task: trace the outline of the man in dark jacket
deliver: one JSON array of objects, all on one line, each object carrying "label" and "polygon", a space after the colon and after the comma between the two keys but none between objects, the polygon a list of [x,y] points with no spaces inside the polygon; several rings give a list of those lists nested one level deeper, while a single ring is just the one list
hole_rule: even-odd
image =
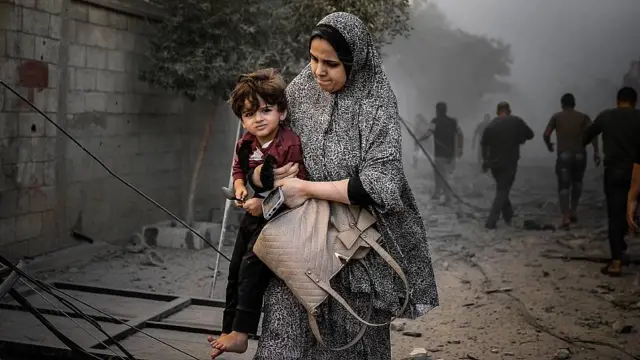
[{"label": "man in dark jacket", "polygon": [[608,233],[611,255],[611,263],[602,269],[602,273],[611,276],[621,276],[621,258],[627,247],[624,238],[627,232],[627,199],[630,188],[634,163],[640,163],[640,110],[636,110],[637,93],[632,87],[623,87],[617,93],[617,107],[603,111],[586,131],[583,140],[583,145],[588,144],[602,133],[602,138],[604,157],[604,187],[607,205],[608,221]]},{"label": "man in dark jacket", "polygon": [[485,224],[486,229],[495,229],[501,214],[504,221],[509,225],[514,214],[509,198],[509,194],[515,179],[520,152],[520,146],[527,141],[533,139],[534,134],[531,128],[521,118],[511,114],[510,105],[506,102],[500,102],[497,106],[497,116],[487,126],[482,135],[481,142],[483,161],[483,171],[490,170],[496,182],[496,193],[489,216]]}]

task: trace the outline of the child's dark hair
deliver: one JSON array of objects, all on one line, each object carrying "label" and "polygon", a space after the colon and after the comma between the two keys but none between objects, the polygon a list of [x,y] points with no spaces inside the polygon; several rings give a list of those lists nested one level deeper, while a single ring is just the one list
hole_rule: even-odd
[{"label": "child's dark hair", "polygon": [[234,113],[238,118],[242,119],[242,114],[245,109],[245,101],[250,101],[252,111],[257,111],[259,107],[259,101],[258,96],[263,99],[265,103],[272,106],[276,106],[279,112],[284,112],[287,108],[287,102],[285,92],[286,82],[276,69],[262,69],[252,73],[240,75],[237,79],[235,87],[230,96],[228,102],[231,106]]}]

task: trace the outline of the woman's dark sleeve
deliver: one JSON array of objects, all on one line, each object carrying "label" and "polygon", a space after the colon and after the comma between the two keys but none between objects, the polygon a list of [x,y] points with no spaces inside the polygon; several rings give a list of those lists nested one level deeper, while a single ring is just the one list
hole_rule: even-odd
[{"label": "woman's dark sleeve", "polygon": [[366,190],[365,190],[359,175],[355,175],[349,179],[347,190],[348,196],[350,203],[354,205],[365,206],[369,206],[374,204],[373,200]]}]

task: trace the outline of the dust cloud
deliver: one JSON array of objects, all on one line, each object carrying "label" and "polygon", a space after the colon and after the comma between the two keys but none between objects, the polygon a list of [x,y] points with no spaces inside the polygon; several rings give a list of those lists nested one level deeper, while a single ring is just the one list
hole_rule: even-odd
[{"label": "dust cloud", "polygon": [[[536,132],[536,138],[523,147],[523,157],[550,157],[542,143],[541,134],[551,114],[559,109],[559,98],[563,92],[573,92],[577,99],[577,108],[593,117],[600,111],[615,104],[615,93],[622,83],[623,74],[628,71],[631,61],[640,59],[640,7],[636,0],[570,0],[541,2],[529,0],[435,0],[436,4],[451,27],[472,34],[501,39],[511,47],[512,62],[510,74],[503,79],[512,85],[508,92],[485,95],[483,100],[470,111],[460,111],[451,105],[450,113],[462,123],[466,138],[470,140],[474,125],[481,120],[484,113],[494,114],[495,103],[499,100],[506,100],[512,103],[514,113],[523,117]],[[438,89],[430,89],[430,96],[416,97],[416,89],[406,86],[408,78],[422,74],[402,74],[392,61],[387,61],[385,65],[398,96],[402,115],[412,122],[418,112],[423,112],[429,120],[433,115]],[[396,48],[395,57],[410,56],[419,59],[431,50],[427,48]],[[436,69],[443,67],[443,63],[434,62],[430,56],[430,62],[423,64],[425,68]],[[470,52],[458,55],[473,58],[478,55]],[[411,36],[419,37],[424,35],[415,30]],[[429,78],[425,78],[423,83],[430,84]],[[450,102],[456,99],[441,99]]]}]

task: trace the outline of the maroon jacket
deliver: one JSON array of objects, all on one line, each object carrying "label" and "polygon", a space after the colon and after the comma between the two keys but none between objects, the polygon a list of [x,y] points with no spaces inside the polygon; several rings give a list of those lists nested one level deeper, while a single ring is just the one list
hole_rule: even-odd
[{"label": "maroon jacket", "polygon": [[286,127],[280,126],[277,134],[273,141],[265,148],[261,148],[260,144],[255,136],[246,132],[236,145],[236,147],[232,174],[234,182],[239,179],[246,180],[247,174],[244,173],[239,163],[238,152],[240,145],[246,141],[251,141],[251,154],[249,162],[250,170],[264,163],[264,159],[267,154],[272,155],[276,161],[276,168],[283,166],[290,162],[299,164],[298,178],[305,180],[307,179],[307,174],[303,163],[302,150],[300,139],[294,131]]}]

